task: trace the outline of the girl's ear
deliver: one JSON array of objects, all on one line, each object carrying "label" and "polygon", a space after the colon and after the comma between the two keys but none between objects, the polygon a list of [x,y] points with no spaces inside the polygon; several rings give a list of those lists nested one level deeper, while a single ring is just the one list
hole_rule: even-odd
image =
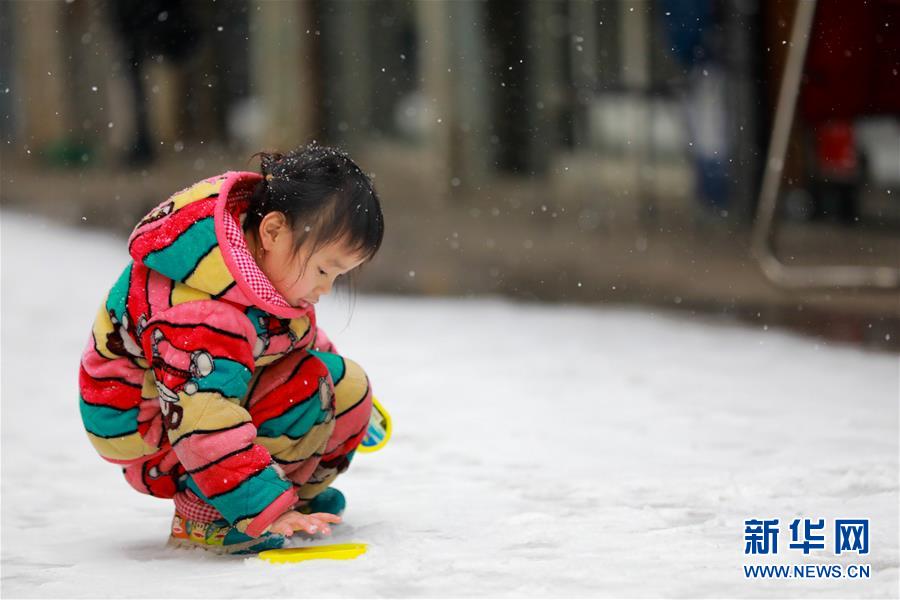
[{"label": "girl's ear", "polygon": [[265,215],[261,221],[259,227],[260,242],[264,250],[271,251],[280,236],[289,234],[289,230],[286,219],[283,213],[274,211]]}]

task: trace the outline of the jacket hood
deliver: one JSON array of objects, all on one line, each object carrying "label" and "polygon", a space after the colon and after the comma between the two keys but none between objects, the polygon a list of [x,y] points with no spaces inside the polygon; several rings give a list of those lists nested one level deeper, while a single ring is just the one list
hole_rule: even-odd
[{"label": "jacket hood", "polygon": [[249,198],[263,176],[250,172],[228,172],[199,182],[175,194],[155,208],[140,221],[129,238],[129,252],[135,262],[215,299],[222,299],[246,306],[253,306],[277,317],[291,319],[307,316],[314,320],[314,309],[309,303],[296,308],[287,304],[264,277],[248,253],[239,225],[240,215],[246,212]]}]

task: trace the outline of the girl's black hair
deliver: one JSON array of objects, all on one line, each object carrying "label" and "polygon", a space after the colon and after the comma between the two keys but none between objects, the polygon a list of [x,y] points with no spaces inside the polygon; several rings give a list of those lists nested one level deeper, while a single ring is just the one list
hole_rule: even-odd
[{"label": "girl's black hair", "polygon": [[384,221],[378,196],[371,180],[343,150],[313,143],[285,154],[261,152],[253,156],[260,156],[263,180],[258,184],[250,198],[244,230],[255,235],[264,216],[274,210],[285,215],[293,232],[294,252],[307,242],[311,244],[310,254],[331,242],[342,242],[350,252],[368,261],[376,254],[381,245],[384,232]]}]

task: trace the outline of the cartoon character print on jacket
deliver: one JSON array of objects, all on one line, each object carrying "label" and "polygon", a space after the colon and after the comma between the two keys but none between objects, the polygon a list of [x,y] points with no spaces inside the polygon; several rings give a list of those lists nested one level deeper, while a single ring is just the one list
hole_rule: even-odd
[{"label": "cartoon character print on jacket", "polygon": [[174,210],[174,200],[169,199],[155,208],[139,221],[135,229],[138,229],[167,216]]},{"label": "cartoon character print on jacket", "polygon": [[186,469],[179,463],[175,453],[170,449],[144,462],[140,466],[142,471],[140,480],[147,487],[147,491],[150,495],[163,498],[172,498],[181,484],[186,477]]},{"label": "cartoon character print on jacket", "polygon": [[322,411],[328,411],[332,404],[332,387],[325,376],[319,378],[319,392],[320,404]]},{"label": "cartoon character print on jacket", "polygon": [[[214,368],[213,357],[205,350],[197,350],[189,353],[173,346],[165,337],[162,331],[158,329],[153,331],[151,342],[152,354],[152,366],[156,374],[156,386],[158,391],[161,409],[166,427],[174,430],[180,425],[184,410],[179,404],[178,392],[183,392],[188,395],[192,395],[198,391],[199,387],[196,379],[210,375]],[[173,365],[162,358],[163,354],[184,366]]]},{"label": "cartoon character print on jacket", "polygon": [[247,315],[251,320],[257,332],[257,339],[254,349],[254,358],[257,359],[264,354],[284,354],[292,350],[298,342],[298,337],[295,332],[290,326],[291,319],[281,319],[256,308],[252,308],[247,311]]},{"label": "cartoon character print on jacket", "polygon": [[[115,312],[111,308],[108,312],[110,320],[113,326],[113,330],[107,334],[107,347],[113,352],[121,356],[129,355],[136,357],[143,357],[143,353],[140,347],[128,333],[129,326],[127,313],[123,313],[121,320],[116,316]],[[141,316],[138,321],[136,328],[136,332],[139,338],[140,338],[146,325],[146,316]]]}]

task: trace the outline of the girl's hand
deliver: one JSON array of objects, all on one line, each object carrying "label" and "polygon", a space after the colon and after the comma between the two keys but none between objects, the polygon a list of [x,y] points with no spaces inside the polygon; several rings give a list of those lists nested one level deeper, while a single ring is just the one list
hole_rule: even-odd
[{"label": "girl's hand", "polygon": [[304,531],[310,534],[322,533],[324,535],[330,535],[331,531],[328,523],[336,524],[341,522],[341,517],[328,513],[317,513],[306,515],[297,511],[291,510],[278,517],[269,527],[269,531],[287,536],[291,536],[296,531]]}]

